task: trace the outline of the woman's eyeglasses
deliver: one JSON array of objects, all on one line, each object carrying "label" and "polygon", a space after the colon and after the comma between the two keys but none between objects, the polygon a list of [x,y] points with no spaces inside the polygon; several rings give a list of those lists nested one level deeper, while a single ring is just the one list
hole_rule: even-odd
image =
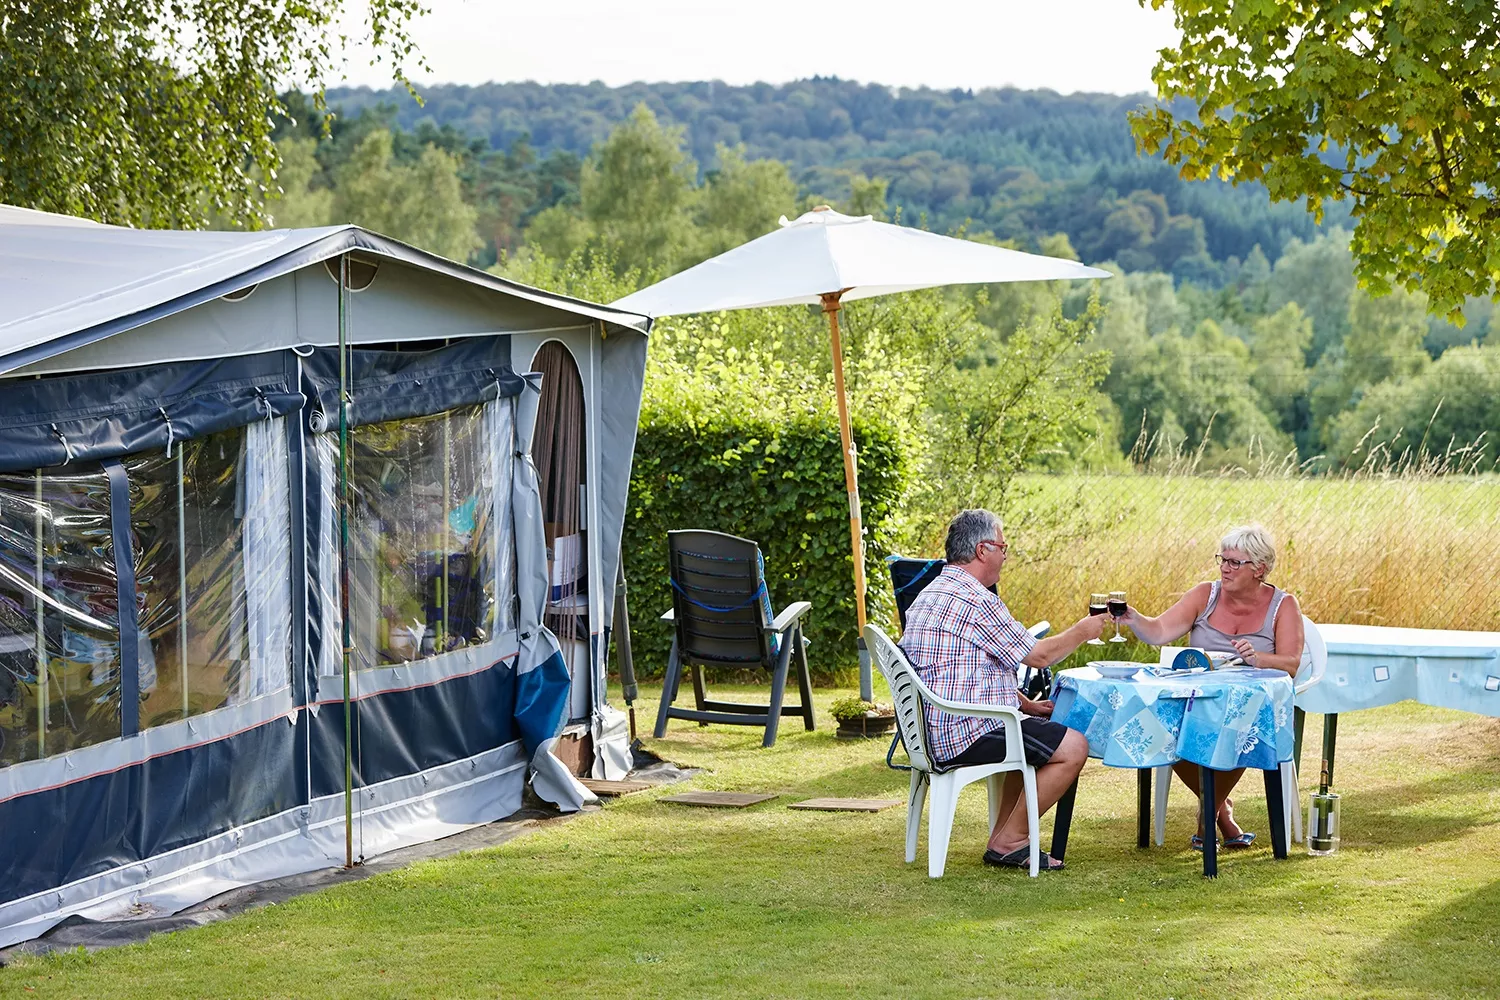
[{"label": "woman's eyeglasses", "polygon": [[1221,554],[1217,554],[1215,558],[1220,566],[1227,566],[1232,569],[1238,570],[1252,564],[1255,561],[1247,559],[1234,559],[1225,557]]}]

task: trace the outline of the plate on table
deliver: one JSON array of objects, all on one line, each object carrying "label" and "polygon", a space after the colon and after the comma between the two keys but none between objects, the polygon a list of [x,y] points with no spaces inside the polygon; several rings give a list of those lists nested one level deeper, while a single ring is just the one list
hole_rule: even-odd
[{"label": "plate on table", "polygon": [[1132,679],[1142,669],[1152,665],[1143,662],[1126,660],[1103,660],[1099,661],[1090,661],[1086,667],[1093,669],[1098,677],[1108,679]]}]

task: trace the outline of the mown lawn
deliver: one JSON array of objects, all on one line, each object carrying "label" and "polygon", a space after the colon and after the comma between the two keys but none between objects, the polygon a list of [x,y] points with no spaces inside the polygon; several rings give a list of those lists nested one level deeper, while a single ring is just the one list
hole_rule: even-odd
[{"label": "mown lawn", "polygon": [[[1500,721],[1408,704],[1343,717],[1339,760],[1345,840],[1339,856],[1274,862],[1268,846],[1223,858],[1217,882],[1202,879],[1199,855],[1187,850],[1192,800],[1179,785],[1172,798],[1167,848],[1135,849],[1134,775],[1091,765],[1084,773],[1065,873],[1035,880],[982,867],[983,792],[973,787],[963,798],[947,875],[936,882],[902,861],[902,808],[870,816],[789,811],[788,802],[821,795],[904,797],[905,775],[885,769],[883,743],[839,743],[821,714],[816,734],[788,726],[774,749],[762,751],[754,731],[674,723],[666,739],[647,743],[669,759],[706,768],[690,785],[642,793],[509,844],[330,889],[216,925],[110,951],[26,959],[0,972],[0,995],[33,997],[541,997],[545,996],[1300,997],[1500,997]],[[778,791],[779,800],[738,812],[685,809],[654,801],[683,788]],[[1269,841],[1259,781],[1238,796],[1241,821]],[[655,705],[641,703],[640,724],[648,728]],[[821,707],[845,692],[822,691]]]}]

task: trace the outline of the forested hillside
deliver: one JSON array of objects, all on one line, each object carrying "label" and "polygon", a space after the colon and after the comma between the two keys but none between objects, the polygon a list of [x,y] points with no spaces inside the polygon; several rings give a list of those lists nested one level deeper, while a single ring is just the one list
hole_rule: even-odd
[{"label": "forested hillside", "polygon": [[[1363,468],[1411,458],[1448,470],[1491,470],[1500,454],[1500,345],[1490,343],[1493,303],[1471,300],[1462,327],[1430,316],[1421,292],[1374,297],[1356,286],[1343,216],[1333,211],[1320,228],[1301,205],[1273,205],[1260,187],[1183,182],[1164,164],[1136,156],[1124,119],[1135,98],[1011,91],[909,92],[818,79],[780,87],[673,84],[619,88],[518,85],[427,88],[425,109],[403,95],[335,91],[329,130],[298,94],[277,134],[284,164],[266,209],[278,227],[352,222],[543,287],[605,302],[769,231],[777,218],[820,204],[1107,266],[1118,279],[1063,289],[1026,285],[960,289],[853,304],[846,313],[854,405],[919,426],[924,480],[945,485],[942,501],[990,502],[1015,473],[1042,468],[1125,468],[1192,453],[1212,464],[1251,466],[1288,459],[1318,469]],[[732,370],[746,386],[780,385],[791,372],[828,374],[822,315],[804,310],[773,310],[657,325],[652,372],[704,373]],[[654,385],[670,399],[679,379]]]},{"label": "forested hillside", "polygon": [[[878,85],[818,78],[781,85],[730,86],[715,82],[639,84],[625,86],[510,84],[425,86],[420,107],[404,91],[334,90],[327,98],[350,121],[366,113],[404,131],[463,138],[497,158],[509,157],[507,216],[482,235],[490,246],[512,247],[529,217],[568,193],[582,159],[642,103],[665,125],[681,127],[684,148],[704,174],[719,168],[722,148],[743,146],[745,158],[782,160],[803,194],[829,201],[846,201],[856,176],[888,181],[888,203],[903,221],[946,232],[961,226],[1034,247],[1046,235],[1063,231],[1083,260],[1116,260],[1129,270],[1162,270],[1206,284],[1220,284],[1229,258],[1244,259],[1257,244],[1274,260],[1289,238],[1309,239],[1317,228],[1301,205],[1273,205],[1258,185],[1237,189],[1220,182],[1188,184],[1163,162],[1138,158],[1124,115],[1147,97],[1006,89],[977,91],[898,90]],[[1326,224],[1335,226],[1344,218],[1335,207]]]}]

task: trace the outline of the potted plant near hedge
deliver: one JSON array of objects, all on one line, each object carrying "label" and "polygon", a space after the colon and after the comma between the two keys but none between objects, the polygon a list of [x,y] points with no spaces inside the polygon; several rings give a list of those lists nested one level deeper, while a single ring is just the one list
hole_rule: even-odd
[{"label": "potted plant near hedge", "polygon": [[836,701],[831,707],[830,711],[838,726],[835,734],[838,738],[849,739],[871,738],[888,735],[896,723],[894,711],[890,705],[864,700],[857,697],[848,697]]}]

